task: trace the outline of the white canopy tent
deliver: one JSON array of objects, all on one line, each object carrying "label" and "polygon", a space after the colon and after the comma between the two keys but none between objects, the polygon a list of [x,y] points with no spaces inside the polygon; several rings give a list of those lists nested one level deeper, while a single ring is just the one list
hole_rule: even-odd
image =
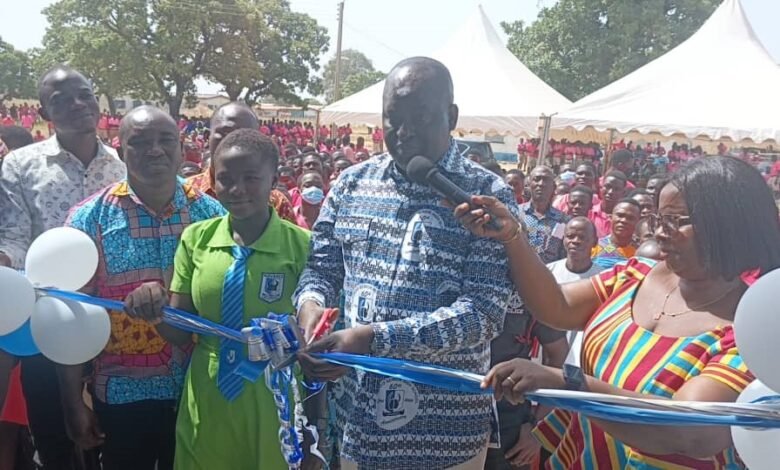
[{"label": "white canopy tent", "polygon": [[594,128],[599,131],[615,130],[624,134],[635,131],[645,134],[660,134],[666,136],[682,134],[691,139],[702,137],[717,140],[728,138],[734,141],[750,140],[759,143],[769,140],[780,141],[780,121],[777,116],[780,105],[780,69],[757,38],[746,16],[739,0],[726,0],[694,35],[674,49],[643,67],[582,99],[553,119],[552,129],[572,128],[579,130]]},{"label": "white canopy tent", "polygon": [[[571,102],[536,76],[515,57],[505,46],[480,6],[478,10],[441,50],[430,56],[446,64],[454,81],[455,103],[459,106],[460,114],[458,132],[536,135],[539,116],[570,107]],[[382,94],[384,85],[383,81],[323,108],[321,116],[322,122],[343,125],[347,123],[381,126]]]}]

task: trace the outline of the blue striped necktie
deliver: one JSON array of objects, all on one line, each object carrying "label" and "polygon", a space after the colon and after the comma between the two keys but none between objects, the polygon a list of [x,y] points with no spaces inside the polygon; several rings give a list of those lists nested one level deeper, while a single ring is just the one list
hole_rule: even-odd
[{"label": "blue striped necktie", "polygon": [[[247,259],[253,253],[251,248],[233,245],[232,250],[234,261],[228,270],[225,276],[222,294],[222,301],[221,324],[229,328],[239,330],[243,327],[244,319],[244,287],[246,276]],[[243,380],[241,376],[233,373],[234,368],[245,358],[243,343],[222,338],[220,348],[220,359],[217,378],[217,386],[224,397],[229,401],[235,400],[240,394],[243,388]]]}]

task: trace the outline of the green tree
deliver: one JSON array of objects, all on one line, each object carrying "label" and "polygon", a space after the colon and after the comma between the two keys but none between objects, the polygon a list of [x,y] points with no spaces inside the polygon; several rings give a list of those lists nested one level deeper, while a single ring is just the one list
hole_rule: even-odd
[{"label": "green tree", "polygon": [[[309,69],[317,66],[317,57],[329,39],[310,17],[292,12],[286,0],[214,0],[203,2],[167,0],[60,0],[43,11],[50,23],[44,43],[55,51],[56,55],[91,75],[97,86],[107,94],[129,93],[138,98],[153,99],[167,103],[170,114],[177,115],[186,97],[195,94],[195,80],[200,77],[212,79],[223,85],[231,98],[236,98],[246,87],[250,99],[266,94],[290,99],[297,90],[317,89],[317,80],[309,77]],[[304,51],[307,45],[311,47],[308,56]],[[299,71],[305,67],[305,76]]]},{"label": "green tree", "polygon": [[501,24],[508,36],[508,48],[538,76],[570,99],[575,101],[626,75],[670,50],[692,35],[714,11],[721,0],[560,0],[553,6],[543,8],[534,22],[528,25],[521,21]]},{"label": "green tree", "polygon": [[349,96],[381,81],[385,78],[386,74],[379,71],[367,71],[367,70],[348,76],[342,83],[342,96],[344,97]]},{"label": "green tree", "polygon": [[[385,74],[375,70],[372,62],[362,52],[352,49],[347,49],[342,51],[340,73],[340,85],[341,91],[340,96],[345,97],[361,90],[383,79]],[[323,75],[325,102],[330,103],[335,100],[335,66],[336,62],[335,57],[328,61],[323,68]]]},{"label": "green tree", "polygon": [[0,37],[0,103],[5,100],[16,98],[32,98],[36,96],[36,83],[30,58],[27,54],[22,51],[17,50],[11,45],[5,42]]},{"label": "green tree", "polygon": [[266,0],[241,4],[245,14],[238,16],[225,16],[214,36],[215,48],[207,56],[204,76],[223,85],[228,96],[235,101],[244,92],[246,101],[253,103],[263,98],[272,98],[283,103],[302,104],[299,93],[306,91],[315,95],[321,93],[321,80],[311,73],[319,69],[319,57],[327,51],[329,40],[326,29],[317,25],[315,20],[307,15],[291,11],[287,2],[278,0]]}]

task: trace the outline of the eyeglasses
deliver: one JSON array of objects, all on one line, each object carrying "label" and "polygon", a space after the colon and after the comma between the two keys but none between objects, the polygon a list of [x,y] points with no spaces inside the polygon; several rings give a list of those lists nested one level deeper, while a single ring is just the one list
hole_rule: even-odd
[{"label": "eyeglasses", "polygon": [[691,216],[673,215],[662,215],[652,214],[648,216],[648,228],[654,233],[660,226],[669,234],[674,234],[679,232],[680,228],[691,224]]}]

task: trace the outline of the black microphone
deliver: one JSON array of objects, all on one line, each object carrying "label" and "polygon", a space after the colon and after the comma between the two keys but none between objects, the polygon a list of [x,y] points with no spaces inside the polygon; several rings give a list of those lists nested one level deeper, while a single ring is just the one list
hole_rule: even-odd
[{"label": "black microphone", "polygon": [[[410,180],[417,183],[425,186],[429,186],[451,202],[457,205],[467,203],[473,208],[471,204],[471,196],[444,175],[440,173],[436,165],[424,156],[415,156],[409,162],[406,167],[406,173]],[[490,229],[496,231],[501,230],[502,224],[496,219],[492,217],[485,225]]]}]

